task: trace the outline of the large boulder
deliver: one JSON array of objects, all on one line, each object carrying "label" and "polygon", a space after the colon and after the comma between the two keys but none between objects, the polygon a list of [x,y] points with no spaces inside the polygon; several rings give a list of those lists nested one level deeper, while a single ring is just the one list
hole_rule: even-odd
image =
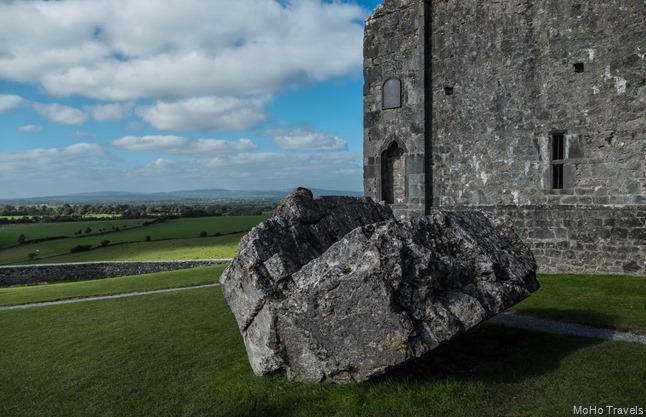
[{"label": "large boulder", "polygon": [[389,209],[366,198],[336,197],[313,198],[308,189],[298,189],[285,199],[272,218],[255,228],[241,240],[237,255],[221,277],[223,291],[241,330],[251,365],[257,376],[283,370],[290,379],[308,382],[332,381],[340,383],[366,380],[422,355],[455,336],[522,300],[538,288],[534,257],[505,221],[491,220],[477,212],[437,212],[407,221],[396,221]]}]

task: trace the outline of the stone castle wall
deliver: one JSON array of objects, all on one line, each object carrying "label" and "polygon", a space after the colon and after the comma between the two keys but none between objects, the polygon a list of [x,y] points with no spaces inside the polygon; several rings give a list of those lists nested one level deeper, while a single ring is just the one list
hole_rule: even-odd
[{"label": "stone castle wall", "polygon": [[229,259],[215,259],[211,260],[150,261],[95,262],[47,264],[15,266],[0,266],[0,287],[41,282],[74,281],[117,277],[178,270],[215,265],[229,262]]},{"label": "stone castle wall", "polygon": [[[395,213],[407,217],[427,213],[432,207],[447,210],[479,209],[508,215],[515,220],[517,230],[534,250],[542,272],[615,273],[646,275],[645,253],[646,169],[646,3],[641,0],[609,0],[602,2],[585,2],[578,0],[522,0],[514,2],[485,2],[477,0],[386,0],[366,23],[364,59],[364,186],[366,195],[391,204]],[[402,80],[401,108],[384,107],[386,81],[394,76]],[[394,152],[387,150],[394,143],[405,152],[394,161],[405,168],[403,180],[389,174]]]},{"label": "stone castle wall", "polygon": [[[433,1],[431,30],[432,56],[433,122],[434,206],[525,205],[621,206],[646,204],[646,4],[641,0],[612,0],[600,2],[583,2],[579,0],[528,0],[513,2],[485,2],[477,0]],[[554,131],[564,134],[564,158],[553,162],[552,143]],[[563,165],[563,189],[553,189],[553,164]],[[446,95],[445,88],[452,88],[452,95]]]},{"label": "stone castle wall", "polygon": [[646,276],[646,207],[628,207],[612,210],[602,207],[592,207],[580,208],[569,206],[555,208],[540,206],[498,206],[496,207],[479,207],[478,209],[495,216],[507,216],[513,219],[515,230],[532,250],[536,258],[540,273],[554,274],[560,273],[635,275]]}]

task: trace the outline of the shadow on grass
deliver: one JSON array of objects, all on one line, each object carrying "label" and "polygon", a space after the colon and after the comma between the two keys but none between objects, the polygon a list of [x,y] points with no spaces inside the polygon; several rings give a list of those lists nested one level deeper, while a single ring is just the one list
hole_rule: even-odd
[{"label": "shadow on grass", "polygon": [[550,308],[535,308],[519,309],[515,311],[518,315],[530,316],[570,323],[586,325],[604,329],[609,329],[621,331],[616,328],[617,321],[616,317],[593,310],[587,309],[569,309],[565,310]]},{"label": "shadow on grass", "polygon": [[[237,399],[234,403],[223,405],[230,415],[241,417],[275,417],[321,415],[348,416],[373,416],[408,415],[412,416],[505,415],[533,415],[515,412],[538,404],[524,398],[531,398],[538,380],[551,374],[559,375],[558,371],[564,364],[567,358],[581,350],[598,345],[599,340],[534,332],[503,325],[483,323],[442,345],[420,358],[410,362],[380,377],[357,385],[303,384],[290,382],[282,375],[273,375],[260,378],[249,376],[243,380],[237,380],[235,390],[221,383],[214,385],[215,397]],[[505,401],[510,388],[517,397],[507,411],[498,401]],[[564,397],[552,396],[550,401],[556,401],[558,409]],[[564,389],[572,391],[572,382],[566,382]]]},{"label": "shadow on grass", "polygon": [[[578,350],[595,345],[601,342],[597,339],[542,333],[496,324],[490,324],[485,322],[442,345],[418,359],[412,361],[374,380],[374,382],[403,380],[412,381],[443,381],[450,380],[513,383],[549,372],[559,367],[564,358]],[[576,313],[593,315],[603,323],[612,323],[612,318],[593,311],[583,311],[577,310]],[[565,310],[553,310],[546,314],[541,314],[542,317],[570,317],[572,312]]]},{"label": "shadow on grass", "polygon": [[[221,379],[213,385],[213,397],[218,398],[227,414],[242,417],[306,416],[315,415],[346,416],[451,416],[474,415],[490,416],[515,415],[558,415],[570,398],[582,398],[586,395],[593,397],[600,394],[595,392],[591,394],[577,388],[580,381],[569,373],[594,376],[598,365],[610,370],[612,365],[575,359],[578,353],[597,346],[601,341],[594,339],[534,332],[503,325],[483,323],[435,349],[419,359],[410,362],[378,378],[359,384],[338,385],[330,384],[301,384],[288,381],[285,376],[276,374],[259,378],[252,375],[247,371],[246,357],[240,358],[240,370],[244,369],[247,375]],[[558,386],[543,392],[547,399],[535,399],[535,390],[545,386]],[[539,407],[543,412],[527,413],[527,407]],[[621,390],[612,395],[624,398]]]}]

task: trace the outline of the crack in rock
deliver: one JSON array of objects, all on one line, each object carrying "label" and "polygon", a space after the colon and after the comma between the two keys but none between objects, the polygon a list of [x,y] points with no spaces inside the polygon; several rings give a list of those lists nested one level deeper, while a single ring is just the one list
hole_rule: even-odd
[{"label": "crack in rock", "polygon": [[310,191],[300,188],[285,199],[271,218],[255,228],[241,240],[238,253],[222,276],[222,289],[240,327],[252,368],[258,376],[279,371],[296,381],[345,383],[365,381],[429,352],[441,344],[520,301],[537,289],[536,264],[532,254],[504,220],[491,219],[478,212],[437,212],[407,221],[396,221],[390,209],[367,198],[337,197],[313,198]]}]

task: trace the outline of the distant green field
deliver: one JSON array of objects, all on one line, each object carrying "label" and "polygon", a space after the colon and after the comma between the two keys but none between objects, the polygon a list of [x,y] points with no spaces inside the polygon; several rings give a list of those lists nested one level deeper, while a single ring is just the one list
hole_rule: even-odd
[{"label": "distant green field", "polygon": [[[41,263],[80,262],[125,260],[130,261],[157,260],[180,260],[232,258],[236,253],[238,244],[244,233],[215,237],[184,239],[173,239],[157,241],[155,240],[115,245],[111,245],[104,248],[99,248],[86,252],[70,254],[65,250],[63,254],[32,262],[15,262],[20,264]],[[0,251],[0,260],[3,255]]]},{"label": "distant green field", "polygon": [[40,239],[57,236],[66,236],[72,238],[76,238],[75,232],[80,230],[83,231],[82,237],[87,235],[83,232],[88,228],[92,229],[91,235],[95,235],[99,233],[99,229],[104,229],[111,231],[113,227],[118,227],[122,229],[135,227],[142,224],[146,220],[136,219],[134,220],[105,220],[55,223],[41,223],[19,224],[0,225],[0,250],[17,245],[19,236],[23,234],[27,240],[31,240]]},{"label": "distant green field", "polygon": [[[234,255],[239,241],[242,235],[268,217],[268,214],[259,216],[231,216],[175,219],[148,226],[143,226],[145,220],[115,220],[61,223],[53,223],[0,226],[0,264],[17,264],[114,260],[152,260],[214,258],[228,258]],[[64,239],[50,240],[21,245],[17,245],[18,237],[23,233],[27,241],[65,235]],[[91,245],[92,251],[71,254],[70,249],[79,245]],[[110,241],[105,247],[100,246],[103,240]],[[34,260],[29,260],[29,253],[36,254]],[[78,230],[83,230],[82,236],[75,237]],[[200,237],[201,232],[206,232],[209,237]],[[96,234],[101,229],[105,229],[107,233]],[[88,227],[92,230],[90,234],[84,233]]]}]

